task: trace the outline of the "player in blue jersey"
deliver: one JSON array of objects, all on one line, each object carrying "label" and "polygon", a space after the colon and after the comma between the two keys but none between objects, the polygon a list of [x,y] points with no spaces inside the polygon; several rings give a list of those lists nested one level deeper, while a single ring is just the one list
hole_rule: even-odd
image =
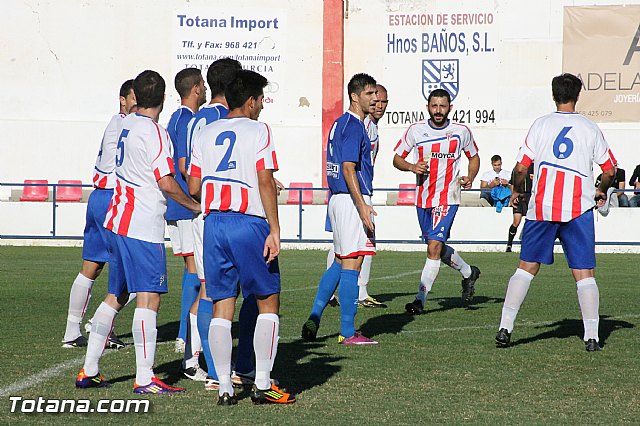
[{"label": "player in blue jersey", "polygon": [[337,286],[340,300],[341,320],[339,343],[350,345],[372,345],[378,343],[355,331],[354,323],[358,300],[358,276],[365,255],[376,255],[373,216],[377,215],[371,204],[373,169],[371,145],[363,120],[375,110],[377,88],[375,79],[367,74],[355,74],[348,83],[349,109],[334,122],[328,137],[326,170],[328,184],[331,194],[328,207],[329,218],[333,234],[335,261],[321,279],[310,317],[302,327],[302,337],[306,340],[315,340],[322,312]]},{"label": "player in blue jersey", "polygon": [[[196,323],[197,306],[191,309],[198,297],[200,286],[194,259],[193,228],[193,215],[191,211],[183,207],[172,199],[168,199],[165,216],[174,254],[183,258],[185,266],[182,281],[182,290],[180,324],[177,341],[186,343],[185,355],[182,367],[183,375],[192,380],[205,381],[206,373],[198,366],[198,356],[201,349],[201,345]],[[175,87],[181,99],[181,107],[171,115],[167,128],[173,147],[173,159],[176,170],[175,178],[184,192],[188,194],[186,179],[187,175],[186,161],[187,153],[187,136],[188,124],[197,110],[206,100],[206,89],[201,72],[198,68],[185,68],[177,73],[174,80]]]},{"label": "player in blue jersey", "polygon": [[[105,229],[103,225],[115,185],[115,177],[114,173],[118,126],[126,115],[135,110],[136,101],[133,89],[133,79],[124,82],[120,89],[119,96],[120,108],[119,113],[113,116],[104,132],[100,150],[97,157],[94,169],[94,190],[88,199],[83,247],[83,261],[81,269],[74,281],[70,291],[66,330],[63,339],[62,348],[83,347],[87,345],[87,340],[80,331],[80,325],[90,301],[92,286],[102,270],[109,257],[110,232]],[[107,348],[118,349],[124,347],[124,343],[111,331],[107,343]]]}]

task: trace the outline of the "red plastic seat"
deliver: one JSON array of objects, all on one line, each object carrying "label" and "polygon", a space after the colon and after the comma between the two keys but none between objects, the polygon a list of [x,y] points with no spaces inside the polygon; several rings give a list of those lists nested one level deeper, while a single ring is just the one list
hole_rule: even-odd
[{"label": "red plastic seat", "polygon": [[48,180],[24,180],[24,184],[23,193],[21,197],[20,196],[20,201],[46,201],[48,198],[48,186],[33,186],[33,184],[48,184]]},{"label": "red plastic seat", "polygon": [[412,190],[399,191],[397,205],[415,205],[415,192],[416,184],[400,184],[399,187],[401,189],[410,189]]},{"label": "red plastic seat", "polygon": [[[300,193],[302,193],[302,204],[313,204],[313,190],[301,190],[289,189],[288,193],[287,204],[300,204]],[[312,188],[313,184],[309,182],[292,182],[288,188]]]},{"label": "red plastic seat", "polygon": [[[82,187],[78,186],[58,186],[56,194],[56,200],[60,202],[78,202],[82,200]],[[83,181],[79,180],[59,180],[58,183],[59,185],[68,184],[81,185]]]}]

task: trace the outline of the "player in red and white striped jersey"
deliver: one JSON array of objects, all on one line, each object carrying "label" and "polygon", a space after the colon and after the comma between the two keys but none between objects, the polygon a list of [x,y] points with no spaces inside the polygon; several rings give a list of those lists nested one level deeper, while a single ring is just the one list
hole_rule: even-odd
[{"label": "player in red and white striped jersey", "polygon": [[[471,302],[475,290],[474,285],[480,274],[478,267],[468,265],[453,248],[446,244],[460,201],[460,188],[469,189],[478,172],[480,163],[477,146],[469,128],[463,125],[451,122],[448,117],[452,107],[450,94],[445,89],[436,89],[430,93],[427,106],[430,119],[413,124],[406,131],[396,146],[393,165],[401,171],[410,171],[416,175],[416,203],[418,219],[427,247],[427,259],[423,269],[416,299],[404,307],[411,314],[423,313],[426,297],[438,275],[441,261],[462,273],[462,301],[465,305]],[[468,160],[468,173],[460,178],[460,162],[463,152]],[[407,162],[406,157],[414,151],[414,163]]]},{"label": "player in red and white striped jersey", "polygon": [[[613,181],[615,174],[615,160],[598,126],[574,110],[582,85],[581,80],[572,74],[563,74],[552,79],[552,91],[557,111],[537,119],[532,126],[518,155],[514,176],[514,189],[511,200],[514,205],[518,205],[522,183],[530,164],[535,161],[532,191],[523,232],[519,267],[509,281],[496,342],[498,346],[508,346],[516,316],[525,298],[532,280],[539,270],[541,263],[552,264],[554,243],[556,239],[560,240],[569,266],[576,281],[578,298],[583,318],[585,347],[588,352],[600,350],[598,333],[599,317],[599,291],[594,277],[595,259],[595,238],[593,210],[597,200],[606,199],[606,191]],[[594,179],[592,169],[594,161],[604,171],[598,189],[593,186]]]},{"label": "player in red and white striped jersey", "polygon": [[214,316],[209,327],[209,342],[219,383],[219,405],[233,405],[237,403],[231,381],[231,365],[232,343],[231,328],[239,287],[244,297],[255,296],[259,313],[254,330],[254,348],[256,367],[254,387],[251,396],[254,403],[294,403],[295,398],[271,383],[270,374],[278,347],[280,275],[277,257],[280,251],[280,229],[278,217],[276,187],[273,172],[278,170],[275,148],[270,128],[257,120],[263,107],[263,90],[267,83],[267,79],[254,71],[240,70],[226,88],[225,95],[230,111],[228,116],[205,126],[196,136],[193,146],[189,184],[190,194],[202,201],[202,211],[205,216],[203,244],[206,293],[214,302]]},{"label": "player in red and white striped jersey", "polygon": [[[83,262],[81,270],[75,279],[70,291],[67,325],[63,339],[63,348],[72,348],[86,346],[86,339],[80,331],[80,325],[90,301],[93,285],[109,258],[110,232],[105,229],[103,223],[115,186],[115,158],[119,127],[124,117],[135,109],[136,100],[133,90],[133,80],[127,80],[121,86],[119,95],[120,107],[120,112],[112,117],[104,132],[99,152],[95,162],[93,182],[95,190],[91,193],[87,205],[86,218],[83,241]],[[124,343],[112,332],[109,337],[107,347],[118,349],[124,347]]]},{"label": "player in red and white striped jersey", "polygon": [[80,388],[108,386],[99,372],[99,362],[105,342],[116,315],[123,306],[130,293],[137,293],[132,332],[136,351],[136,375],[134,390],[137,394],[160,393],[169,394],[185,390],[167,385],[154,376],[153,366],[155,359],[157,314],[160,303],[160,294],[168,292],[164,238],[164,215],[167,195],[196,214],[200,211],[200,205],[184,193],[173,177],[174,167],[171,155],[171,144],[166,130],[156,123],[164,102],[165,81],[156,71],[144,71],[135,78],[133,86],[139,111],[124,118],[118,140],[116,158],[116,188],[105,221],[105,227],[116,234],[110,258],[109,294],[95,313],[84,366],[76,381],[76,387]]}]

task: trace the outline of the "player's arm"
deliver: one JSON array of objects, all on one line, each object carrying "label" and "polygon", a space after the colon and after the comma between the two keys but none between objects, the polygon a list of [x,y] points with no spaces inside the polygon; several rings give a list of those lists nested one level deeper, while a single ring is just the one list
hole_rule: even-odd
[{"label": "player's arm", "polygon": [[596,188],[595,201],[602,200],[606,200],[606,194],[608,189],[612,184],[615,177],[615,168],[611,168],[603,172],[601,180],[600,185]]},{"label": "player's arm", "polygon": [[187,179],[188,185],[188,189],[190,194],[195,200],[200,201],[201,199],[201,178],[199,177],[189,176],[188,181]]},{"label": "player's arm", "polygon": [[512,173],[513,178],[512,179],[513,184],[512,187],[511,204],[516,207],[519,203],[521,195],[524,191],[524,187],[525,179],[528,173],[528,167],[519,162],[518,162],[515,167]]},{"label": "player's arm", "polygon": [[188,177],[186,167],[186,157],[182,157],[178,159],[178,165],[179,171],[183,177],[185,181],[188,181]]},{"label": "player's arm", "polygon": [[470,189],[474,180],[478,173],[480,165],[480,158],[477,154],[469,158],[468,171],[466,176],[462,176],[459,178],[460,184],[463,189]]},{"label": "player's arm", "polygon": [[372,213],[375,217],[377,215],[372,206],[369,206],[365,201],[361,191],[356,172],[356,163],[350,162],[342,162],[342,168],[345,182],[358,211],[361,219],[366,228],[374,232],[374,224],[371,217]]},{"label": "player's arm", "polygon": [[428,166],[426,162],[418,162],[414,164],[409,162],[401,156],[395,153],[393,160],[393,166],[397,169],[403,171],[408,171],[413,173],[417,175],[421,175],[425,174],[428,170]]},{"label": "player's arm", "polygon": [[157,181],[159,187],[165,195],[171,198],[179,204],[197,214],[200,212],[200,204],[187,195],[178,184],[172,175],[165,175]]},{"label": "player's arm", "polygon": [[267,263],[272,261],[280,254],[280,229],[277,204],[277,185],[273,176],[273,170],[269,169],[266,169],[257,171],[258,179],[258,183],[260,195],[266,218],[270,228],[270,232],[266,239],[263,254]]}]

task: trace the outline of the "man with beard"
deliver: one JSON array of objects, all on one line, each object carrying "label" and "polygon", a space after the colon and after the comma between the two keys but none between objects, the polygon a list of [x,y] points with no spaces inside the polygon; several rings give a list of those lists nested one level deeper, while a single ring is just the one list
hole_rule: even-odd
[{"label": "man with beard", "polygon": [[[424,240],[427,244],[427,259],[421,275],[419,289],[415,300],[404,307],[409,314],[423,314],[426,297],[438,275],[441,261],[462,274],[462,304],[470,304],[475,290],[474,285],[480,274],[480,270],[475,266],[468,265],[453,248],[446,244],[460,201],[460,188],[469,189],[478,172],[480,163],[477,147],[471,132],[466,126],[452,122],[447,118],[452,108],[450,95],[446,90],[436,89],[429,94],[427,107],[430,119],[412,124],[404,134],[396,146],[393,164],[398,170],[413,172],[416,176],[416,203],[418,219]],[[460,159],[463,152],[469,160],[467,175],[460,176]],[[414,149],[415,163],[407,162],[406,157]]]}]

